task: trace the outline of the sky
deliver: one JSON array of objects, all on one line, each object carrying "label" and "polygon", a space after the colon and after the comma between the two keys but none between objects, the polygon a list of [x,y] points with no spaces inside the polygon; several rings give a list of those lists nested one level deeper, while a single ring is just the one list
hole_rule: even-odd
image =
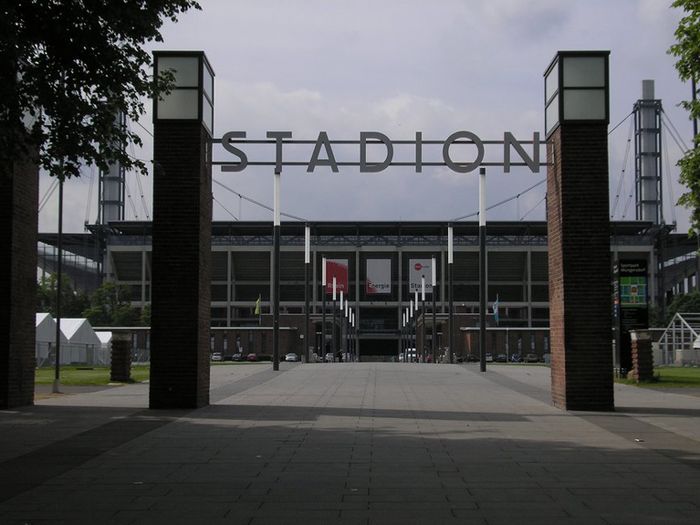
[{"label": "sky", "polygon": [[[289,130],[298,139],[315,139],[322,130],[333,139],[357,140],[361,131],[379,131],[394,139],[412,139],[419,130],[425,139],[443,140],[457,130],[471,131],[483,139],[501,140],[505,131],[528,141],[536,130],[544,136],[543,73],[558,50],[610,50],[610,108],[609,163],[611,212],[615,220],[634,220],[633,152],[625,154],[630,140],[630,118],[613,128],[630,114],[644,79],[655,79],[656,97],[662,100],[667,120],[675,126],[682,140],[691,143],[691,124],[678,103],[690,97],[690,86],[679,81],[668,52],[681,12],[670,8],[670,0],[439,0],[384,0],[380,2],[365,0],[200,0],[202,11],[189,11],[163,27],[164,42],[148,45],[149,50],[204,50],[215,72],[215,138],[230,130],[246,131],[249,138],[264,138],[267,130]],[[309,175],[304,168],[285,168],[282,177],[281,211],[311,221],[336,220],[452,220],[478,211],[478,174],[457,174],[444,167],[424,168],[422,174],[405,167],[392,167],[380,173],[358,173],[357,168],[341,167],[339,174],[324,167]],[[544,183],[525,191],[547,177],[518,168],[507,174],[495,166],[487,171],[487,206],[509,201],[488,211],[487,220],[544,220]],[[85,167],[83,177],[65,183],[64,231],[81,232],[85,222],[94,223],[97,213],[97,175],[94,167]],[[270,167],[250,167],[242,173],[222,173],[214,166],[213,180],[252,200],[271,206],[273,201],[273,175]],[[673,205],[684,190],[678,182],[677,162],[681,148],[667,132],[662,138],[667,147],[663,166],[664,218],[684,233],[688,228],[688,211]],[[272,220],[272,213],[214,183],[214,220]],[[152,218],[151,177],[128,173],[126,219],[143,220]],[[57,231],[57,192],[49,194],[52,181],[42,175],[40,193],[40,232]],[[145,147],[130,149],[132,156],[152,160],[152,118],[149,110],[132,128],[142,136]],[[359,160],[358,148],[333,148],[338,160]],[[309,150],[289,152],[299,160],[308,160]],[[273,160],[273,149],[250,153]],[[225,152],[216,150],[215,158],[223,159]]]}]

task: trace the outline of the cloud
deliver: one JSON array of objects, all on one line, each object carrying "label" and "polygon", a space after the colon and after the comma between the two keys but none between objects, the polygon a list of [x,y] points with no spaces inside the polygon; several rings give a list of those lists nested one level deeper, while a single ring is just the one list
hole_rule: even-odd
[{"label": "cloud", "polygon": [[[285,2],[206,0],[202,12],[191,12],[165,27],[165,42],[154,47],[161,49],[204,49],[216,72],[215,136],[229,130],[246,130],[250,138],[263,138],[266,130],[291,130],[296,138],[315,139],[321,130],[338,139],[358,139],[360,130],[377,130],[397,139],[411,139],[421,130],[424,138],[443,139],[456,130],[469,130],[486,139],[500,139],[506,130],[524,139],[543,127],[543,71],[558,49],[609,49],[611,53],[611,127],[628,114],[639,95],[641,79],[654,77],[668,117],[688,140],[691,130],[685,113],[674,105],[690,91],[678,80],[667,52],[679,14],[664,1],[544,0],[445,0],[435,4],[419,0],[371,2],[367,0]],[[453,174],[444,168],[427,168],[419,175],[409,168],[392,168],[380,174],[360,174],[348,167],[333,175],[325,168],[310,176],[303,168],[284,170],[282,210],[315,220],[427,219],[446,220],[477,209],[477,176]],[[270,169],[253,167],[241,174],[223,174],[214,169],[214,178],[242,193],[267,204],[272,204],[272,178]],[[487,202],[495,203],[524,190],[542,177],[519,170],[507,176],[490,167]],[[67,189],[66,230],[82,231],[90,184],[81,181]],[[240,205],[245,219],[270,220],[271,214],[215,186],[215,197],[236,215]],[[628,138],[625,125],[610,136],[610,193],[614,191]],[[42,230],[55,229],[55,210],[49,202],[41,216]],[[674,165],[679,152],[669,144],[669,164],[676,196],[681,194]],[[489,214],[491,218],[513,220],[515,204],[507,204]],[[519,199],[522,214],[542,197],[534,191]],[[357,161],[357,147],[337,146],[337,157]],[[135,175],[128,175],[135,208],[143,218]],[[132,154],[149,160],[152,154],[152,139],[143,131],[144,149]],[[150,207],[151,177],[141,180],[146,201]],[[288,152],[308,161],[310,146]],[[227,220],[231,217],[216,204],[214,218]],[[540,205],[527,219],[545,217]],[[396,156],[411,157],[411,150],[397,148]],[[135,218],[132,206],[127,202],[127,218]],[[150,114],[141,123],[151,130]],[[257,148],[254,153],[269,156],[269,151]],[[688,212],[678,210],[682,224]],[[425,154],[440,155],[439,147]],[[96,209],[96,187],[91,198]],[[48,186],[42,178],[42,196]]]}]

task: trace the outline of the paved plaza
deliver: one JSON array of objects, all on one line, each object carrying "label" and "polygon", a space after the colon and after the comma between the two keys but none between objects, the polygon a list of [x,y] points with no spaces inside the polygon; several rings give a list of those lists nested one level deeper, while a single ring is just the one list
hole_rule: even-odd
[{"label": "paved plaza", "polygon": [[210,407],[189,411],[148,411],[148,385],[131,385],[84,393],[40,394],[37,406],[0,413],[0,524],[78,523],[233,523],[237,524],[296,523],[409,524],[413,523],[554,524],[700,524],[700,397],[616,385],[616,413],[572,413],[553,408],[549,401],[549,368],[537,366],[500,365],[480,374],[478,366],[387,363],[285,364],[275,373],[269,364],[213,366]]}]

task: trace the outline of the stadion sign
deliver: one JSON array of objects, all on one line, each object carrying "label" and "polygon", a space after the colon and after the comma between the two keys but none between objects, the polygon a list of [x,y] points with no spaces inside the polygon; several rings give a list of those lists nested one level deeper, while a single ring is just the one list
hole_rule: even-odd
[{"label": "stadion sign", "polygon": [[[540,173],[540,150],[543,143],[538,132],[534,132],[532,140],[517,140],[511,132],[505,132],[502,140],[483,140],[471,131],[456,131],[443,140],[424,140],[421,132],[416,132],[414,140],[393,140],[385,134],[375,131],[362,131],[358,140],[331,140],[325,131],[320,132],[315,140],[294,140],[291,131],[268,131],[265,139],[247,139],[246,131],[230,131],[212,142],[222,145],[224,150],[236,157],[236,161],[218,161],[213,163],[221,166],[221,170],[227,172],[240,172],[250,165],[275,166],[275,172],[280,174],[283,166],[305,166],[308,173],[313,173],[317,167],[330,167],[332,171],[337,173],[340,166],[358,166],[360,172],[369,173],[380,172],[391,166],[413,166],[416,172],[421,172],[424,166],[445,166],[456,173],[468,173],[482,166],[502,166],[505,173],[511,172],[511,166],[525,166],[533,173]],[[275,160],[252,161],[248,158],[247,145],[275,144]],[[285,157],[285,146],[304,145],[313,146],[313,150],[306,160],[290,160]],[[334,150],[349,145],[359,145],[359,161],[338,161]],[[423,157],[425,146],[443,146],[439,160],[425,160]],[[396,146],[407,146],[411,148],[410,160],[394,160]],[[454,160],[451,150],[458,145],[467,150],[468,160]],[[381,148],[380,160],[368,161],[368,148]],[[485,159],[487,146],[491,150],[495,147],[495,159]],[[511,159],[514,152],[518,159]],[[530,146],[529,154],[525,146]]]}]

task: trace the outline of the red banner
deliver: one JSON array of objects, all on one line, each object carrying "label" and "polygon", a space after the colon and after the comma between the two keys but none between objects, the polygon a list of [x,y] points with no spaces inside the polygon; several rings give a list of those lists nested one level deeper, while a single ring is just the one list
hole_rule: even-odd
[{"label": "red banner", "polygon": [[333,277],[336,277],[336,293],[338,294],[342,290],[347,297],[349,287],[348,282],[348,259],[326,259],[326,295],[332,295],[333,291]]}]

